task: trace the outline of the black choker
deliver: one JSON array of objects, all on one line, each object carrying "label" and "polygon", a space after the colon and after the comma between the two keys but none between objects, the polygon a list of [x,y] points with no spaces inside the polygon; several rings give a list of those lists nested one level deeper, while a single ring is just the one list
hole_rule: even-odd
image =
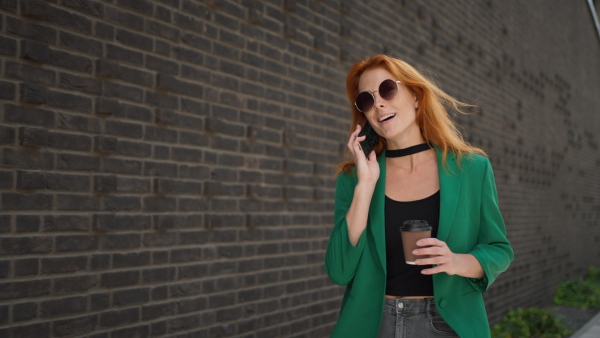
[{"label": "black choker", "polygon": [[421,152],[427,150],[431,149],[431,146],[427,143],[423,143],[421,144],[402,149],[388,150],[386,152],[386,157],[389,158],[393,158],[406,156]]}]

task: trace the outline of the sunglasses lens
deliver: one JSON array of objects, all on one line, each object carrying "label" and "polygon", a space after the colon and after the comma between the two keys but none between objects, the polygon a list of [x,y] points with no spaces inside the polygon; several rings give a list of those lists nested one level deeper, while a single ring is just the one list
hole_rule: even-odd
[{"label": "sunglasses lens", "polygon": [[381,83],[379,88],[379,92],[382,98],[386,100],[390,100],[394,98],[398,91],[398,87],[395,81],[391,80],[387,79],[389,80],[386,80]]},{"label": "sunglasses lens", "polygon": [[366,92],[361,92],[357,97],[355,104],[358,110],[364,113],[368,111],[372,108],[374,103],[373,98],[373,97],[370,93]]}]

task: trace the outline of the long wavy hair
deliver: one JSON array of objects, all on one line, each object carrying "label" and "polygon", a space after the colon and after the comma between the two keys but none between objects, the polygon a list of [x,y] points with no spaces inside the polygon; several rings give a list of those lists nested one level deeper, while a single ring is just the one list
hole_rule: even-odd
[{"label": "long wavy hair", "polygon": [[[417,97],[419,104],[416,114],[416,122],[426,142],[436,145],[442,152],[442,166],[447,167],[447,156],[449,151],[456,154],[459,167],[463,155],[473,153],[486,156],[484,151],[471,145],[466,142],[457,127],[448,114],[448,108],[464,114],[463,108],[472,106],[459,101],[447,94],[413,67],[404,61],[384,55],[376,55],[367,59],[359,61],[350,68],[346,81],[347,98],[351,108],[352,116],[348,138],[356,129],[357,124],[363,125],[367,121],[366,116],[355,107],[354,103],[359,93],[358,88],[361,75],[368,69],[381,68],[385,69],[410,89]],[[336,175],[342,172],[349,173],[355,165],[354,159],[338,164]],[[387,146],[386,139],[380,137],[374,149],[378,157]],[[346,155],[350,155],[349,150],[346,148]]]}]

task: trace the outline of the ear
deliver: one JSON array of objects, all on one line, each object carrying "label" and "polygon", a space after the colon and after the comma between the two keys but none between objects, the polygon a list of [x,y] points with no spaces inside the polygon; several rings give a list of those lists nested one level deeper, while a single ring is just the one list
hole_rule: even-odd
[{"label": "ear", "polygon": [[414,95],[415,101],[415,108],[419,108],[419,103],[418,99],[416,95]]}]

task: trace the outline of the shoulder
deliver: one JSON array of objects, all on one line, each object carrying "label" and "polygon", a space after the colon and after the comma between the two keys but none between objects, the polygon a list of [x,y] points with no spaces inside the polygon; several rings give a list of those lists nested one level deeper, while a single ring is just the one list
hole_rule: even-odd
[{"label": "shoulder", "polygon": [[460,160],[460,166],[462,170],[469,171],[479,171],[483,172],[487,171],[489,167],[491,167],[490,161],[487,157],[477,154],[471,153],[467,153],[462,156]]}]

